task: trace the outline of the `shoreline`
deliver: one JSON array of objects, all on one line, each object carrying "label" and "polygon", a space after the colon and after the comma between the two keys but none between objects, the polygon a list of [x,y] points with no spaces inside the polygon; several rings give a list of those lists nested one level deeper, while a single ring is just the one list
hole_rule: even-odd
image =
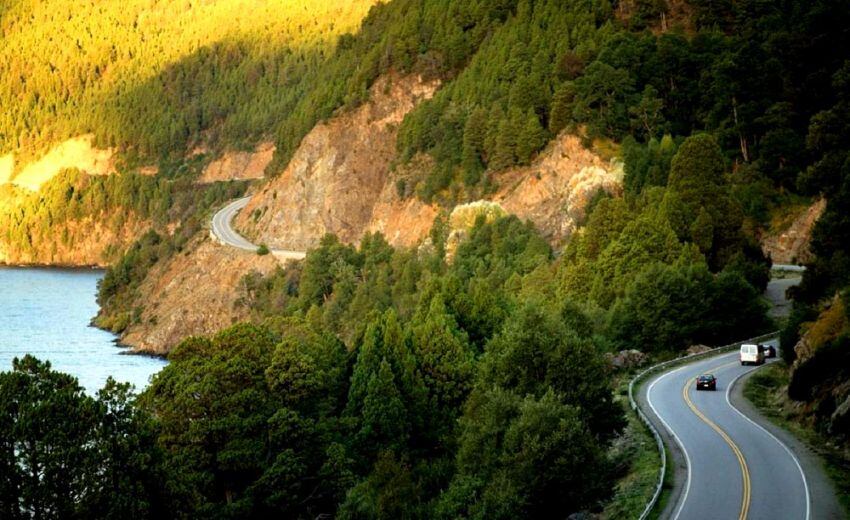
[{"label": "shoreline", "polygon": [[14,263],[0,262],[0,269],[29,269],[52,270],[75,271],[104,271],[110,266],[106,264],[102,265],[96,264],[61,264],[39,263],[33,263],[29,264],[25,263]]}]

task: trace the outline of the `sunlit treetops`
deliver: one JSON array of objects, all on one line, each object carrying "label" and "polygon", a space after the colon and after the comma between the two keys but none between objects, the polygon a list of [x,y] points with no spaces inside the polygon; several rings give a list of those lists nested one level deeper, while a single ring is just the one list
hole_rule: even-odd
[{"label": "sunlit treetops", "polygon": [[197,1],[106,0],[102,1],[53,0],[48,2],[30,0],[10,1],[0,11],[0,153],[17,152],[28,157],[69,136],[94,131],[101,145],[134,147],[143,154],[161,154],[187,146],[200,130],[216,125],[237,142],[252,127],[268,132],[274,125],[253,125],[252,116],[259,112],[275,112],[273,93],[296,81],[323,60],[341,34],[355,30],[376,0],[302,2],[295,0],[249,1],[245,0]]}]

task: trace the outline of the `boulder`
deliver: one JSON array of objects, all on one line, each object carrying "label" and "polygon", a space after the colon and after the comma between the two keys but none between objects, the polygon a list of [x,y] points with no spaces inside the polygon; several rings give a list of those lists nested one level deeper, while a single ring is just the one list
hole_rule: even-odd
[{"label": "boulder", "polygon": [[697,345],[693,345],[689,347],[686,351],[687,355],[691,355],[700,354],[705,352],[711,350],[711,347],[704,345],[699,344]]},{"label": "boulder", "polygon": [[610,355],[610,362],[613,367],[621,369],[626,369],[639,366],[645,363],[647,359],[647,355],[640,351],[633,349],[629,350],[623,350],[615,354]]}]

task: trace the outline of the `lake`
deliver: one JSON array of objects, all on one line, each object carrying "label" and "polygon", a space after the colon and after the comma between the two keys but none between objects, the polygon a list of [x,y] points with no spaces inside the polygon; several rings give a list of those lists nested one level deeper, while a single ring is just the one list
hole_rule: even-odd
[{"label": "lake", "polygon": [[150,376],[157,372],[167,363],[163,359],[125,354],[127,350],[118,346],[114,334],[90,326],[90,321],[97,314],[96,287],[104,272],[96,270],[0,267],[0,371],[11,370],[13,359],[29,353],[40,359],[50,361],[54,369],[74,375],[90,394],[101,388],[110,375],[118,381],[133,383],[139,391],[147,386]]}]

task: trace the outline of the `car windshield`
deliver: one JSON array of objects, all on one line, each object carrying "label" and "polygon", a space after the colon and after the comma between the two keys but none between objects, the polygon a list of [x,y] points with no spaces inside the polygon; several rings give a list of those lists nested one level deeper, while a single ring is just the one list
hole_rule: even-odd
[{"label": "car windshield", "polygon": [[713,378],[713,376],[709,375],[703,375],[699,377],[700,382],[701,381],[711,381]]}]

